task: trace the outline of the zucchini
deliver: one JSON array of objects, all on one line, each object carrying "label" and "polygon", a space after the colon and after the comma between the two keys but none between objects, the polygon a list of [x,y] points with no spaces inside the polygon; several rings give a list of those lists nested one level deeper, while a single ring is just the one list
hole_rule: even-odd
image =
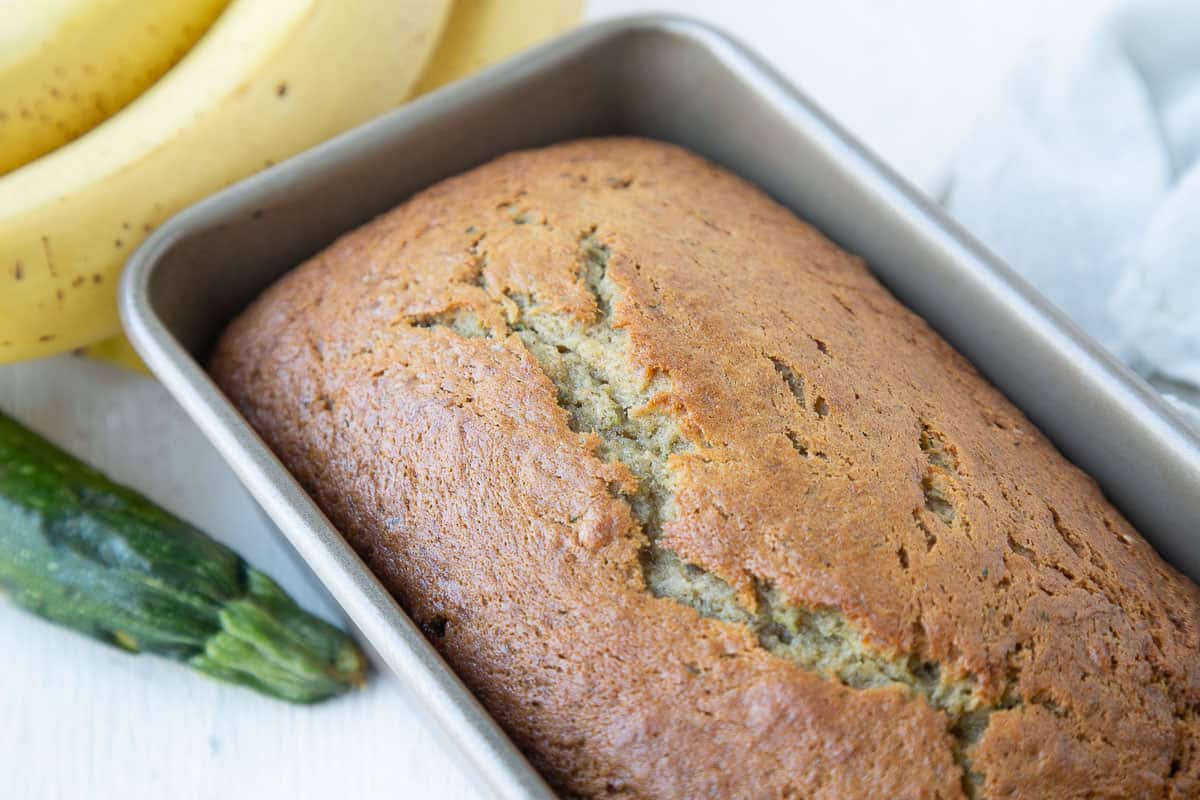
[{"label": "zucchini", "polygon": [[268,577],[248,566],[236,553],[129,488],[123,487],[0,413],[0,587],[16,604],[47,619],[132,652],[147,652],[179,660],[210,676],[249,687],[289,701],[316,702],[362,684],[365,659],[349,635],[305,612]]}]

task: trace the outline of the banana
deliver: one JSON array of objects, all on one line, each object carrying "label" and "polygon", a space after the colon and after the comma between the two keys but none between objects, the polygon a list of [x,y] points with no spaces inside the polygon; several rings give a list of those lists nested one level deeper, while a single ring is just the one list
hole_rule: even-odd
[{"label": "banana", "polygon": [[120,268],[134,246],[169,215],[212,192],[381,113],[407,99],[435,47],[449,9],[449,0],[234,0],[207,33],[175,67],[134,102],[84,136],[0,178],[0,362],[44,356],[96,342],[119,331],[114,291]]},{"label": "banana", "polygon": [[573,25],[581,15],[584,0],[457,0],[442,39],[416,89],[418,96],[474,72],[541,41]]},{"label": "banana", "polygon": [[130,102],[181,58],[204,33],[229,0],[0,0],[0,176],[79,136]]}]

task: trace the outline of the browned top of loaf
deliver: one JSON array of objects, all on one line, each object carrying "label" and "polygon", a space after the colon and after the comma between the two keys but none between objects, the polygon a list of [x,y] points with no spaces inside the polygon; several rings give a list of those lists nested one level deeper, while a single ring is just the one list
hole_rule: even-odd
[{"label": "browned top of loaf", "polygon": [[[535,763],[565,792],[580,796],[661,797],[1182,797],[1199,793],[1200,597],[1001,394],[848,255],[755,188],[679,148],[642,140],[605,138],[514,154],[437,185],[343,239],[280,281],[229,328],[212,358],[213,375]],[[692,565],[688,577],[719,593],[745,620],[721,621],[713,607],[646,587],[648,563],[675,554]],[[784,639],[833,649],[858,636],[866,668],[898,663],[898,677],[873,684],[847,665],[780,656]],[[612,428],[600,428],[567,382],[576,379],[620,398]],[[664,433],[658,451],[629,437]],[[816,635],[814,619],[843,625]]]}]

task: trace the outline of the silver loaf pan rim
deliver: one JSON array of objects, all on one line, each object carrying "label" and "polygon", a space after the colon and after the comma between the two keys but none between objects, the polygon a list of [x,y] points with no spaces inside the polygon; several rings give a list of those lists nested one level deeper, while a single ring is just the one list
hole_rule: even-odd
[{"label": "silver loaf pan rim", "polygon": [[1066,455],[1096,478],[1109,497],[1176,568],[1200,580],[1200,440],[1151,387],[1101,349],[917,190],[910,186],[752,52],[713,27],[681,17],[651,14],[585,26],[361,126],[205,199],[167,221],[133,254],[119,286],[119,299],[124,328],[144,361],[206,435],[381,658],[413,694],[444,739],[489,794],[505,798],[549,798],[551,791],[266,446],[210,380],[201,365],[218,331],[267,284],[332,240],[401,202],[415,191],[508,151],[584,136],[623,133],[663,139],[687,146],[755,182],[852,252],[862,255],[875,273],[900,299],[923,316],[1041,427]]}]

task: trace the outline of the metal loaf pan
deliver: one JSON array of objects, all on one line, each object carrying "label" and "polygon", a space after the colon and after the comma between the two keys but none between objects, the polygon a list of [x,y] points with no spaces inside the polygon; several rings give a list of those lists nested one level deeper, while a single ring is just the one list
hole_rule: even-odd
[{"label": "metal loaf pan", "polygon": [[202,365],[219,330],[268,284],[342,234],[406,199],[419,189],[512,150],[600,134],[635,134],[679,143],[753,180],[849,250],[862,255],[892,292],[923,316],[1035,421],[1070,458],[1096,478],[1110,497],[1170,562],[1196,580],[1200,575],[1200,442],[1149,387],[1112,359],[951,221],[745,48],[709,27],[677,17],[643,17],[586,27],[354,130],[199,203],[166,223],[132,257],[120,287],[120,303],[127,331],[144,360],[202,429],[382,658],[410,687],[491,793],[506,798],[550,797],[545,785],[206,374]]}]

